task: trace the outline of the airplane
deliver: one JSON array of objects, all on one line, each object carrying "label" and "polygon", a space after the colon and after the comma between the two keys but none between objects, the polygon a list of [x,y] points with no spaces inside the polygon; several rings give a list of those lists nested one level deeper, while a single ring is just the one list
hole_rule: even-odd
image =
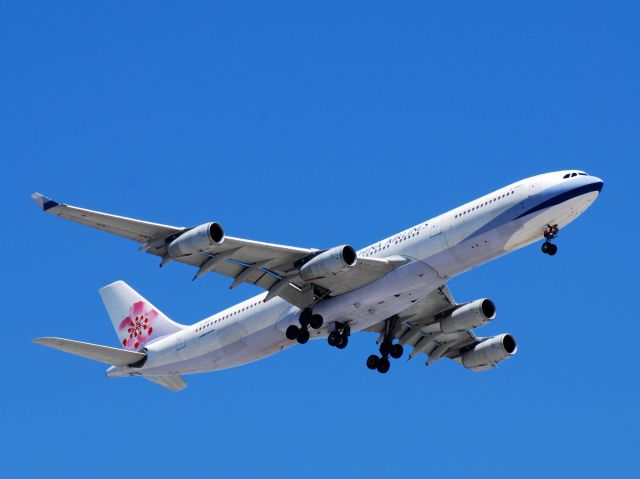
[{"label": "airplane", "polygon": [[344,350],[352,333],[363,331],[377,334],[378,353],[366,359],[366,367],[384,374],[390,370],[390,359],[399,359],[410,346],[409,359],[424,353],[427,366],[446,357],[472,371],[488,370],[517,353],[517,344],[511,333],[481,338],[474,330],[496,318],[496,306],[488,297],[458,304],[446,285],[452,277],[544,238],[541,251],[550,256],[557,254],[556,235],[591,206],[602,190],[603,181],[580,170],[566,170],[534,176],[509,185],[357,251],[347,243],[326,249],[300,248],[227,236],[221,224],[214,221],[193,227],[174,227],[61,204],[36,192],[31,196],[47,213],[138,242],[140,250],[161,258],[161,268],[172,262],[185,263],[197,268],[194,281],[211,271],[232,278],[231,289],[245,282],[263,288],[265,292],[189,326],[174,322],[122,280],[114,282],[99,291],[120,343],[118,348],[54,337],[37,338],[33,342],[108,364],[107,377],[140,376],[176,392],[187,387],[182,375],[219,370],[247,364],[313,339],[325,338],[330,346]]}]

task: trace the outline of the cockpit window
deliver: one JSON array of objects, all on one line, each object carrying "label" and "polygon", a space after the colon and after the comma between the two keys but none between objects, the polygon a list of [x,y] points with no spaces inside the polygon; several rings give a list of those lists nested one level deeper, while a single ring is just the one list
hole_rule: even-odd
[{"label": "cockpit window", "polygon": [[563,177],[563,179],[566,179],[575,177],[579,175],[584,176],[588,176],[588,174],[584,172],[580,171],[576,172],[574,172],[566,173]]}]

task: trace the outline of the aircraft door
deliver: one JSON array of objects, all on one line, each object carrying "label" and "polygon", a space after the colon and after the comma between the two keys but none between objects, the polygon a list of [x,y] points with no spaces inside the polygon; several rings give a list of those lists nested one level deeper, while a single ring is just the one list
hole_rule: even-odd
[{"label": "aircraft door", "polygon": [[185,347],[185,343],[184,338],[180,336],[176,340],[176,351],[180,351],[181,350]]}]

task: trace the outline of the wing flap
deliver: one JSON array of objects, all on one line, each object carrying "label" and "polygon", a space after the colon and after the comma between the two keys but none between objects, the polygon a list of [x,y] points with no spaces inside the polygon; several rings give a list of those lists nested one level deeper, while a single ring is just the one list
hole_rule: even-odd
[{"label": "wing flap", "polygon": [[[435,321],[435,316],[456,306],[456,303],[452,296],[448,287],[443,285],[427,296],[396,316],[397,320],[395,323],[394,333],[394,337],[399,339],[411,329],[415,329],[417,325],[423,326]],[[369,332],[382,332],[386,321],[382,321],[366,329]]]},{"label": "wing flap", "polygon": [[144,359],[146,355],[143,353],[105,346],[62,338],[52,337],[45,337],[32,340],[34,343],[60,350],[69,353],[111,365],[124,367],[135,363]]},{"label": "wing flap", "polygon": [[315,280],[314,283],[330,291],[334,297],[364,286],[380,278],[399,266],[406,264],[408,260],[399,256],[394,256],[387,258],[366,258],[358,257],[357,262],[354,266],[339,275]]}]

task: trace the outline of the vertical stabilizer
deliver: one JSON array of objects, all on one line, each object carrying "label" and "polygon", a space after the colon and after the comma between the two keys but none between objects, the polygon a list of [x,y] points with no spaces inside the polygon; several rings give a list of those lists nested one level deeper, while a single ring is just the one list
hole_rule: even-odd
[{"label": "vertical stabilizer", "polygon": [[174,322],[165,315],[123,281],[117,281],[107,286],[103,287],[99,291],[106,309],[118,336],[120,343],[124,349],[136,351],[140,349],[149,342],[160,337],[176,332],[186,327]]}]

